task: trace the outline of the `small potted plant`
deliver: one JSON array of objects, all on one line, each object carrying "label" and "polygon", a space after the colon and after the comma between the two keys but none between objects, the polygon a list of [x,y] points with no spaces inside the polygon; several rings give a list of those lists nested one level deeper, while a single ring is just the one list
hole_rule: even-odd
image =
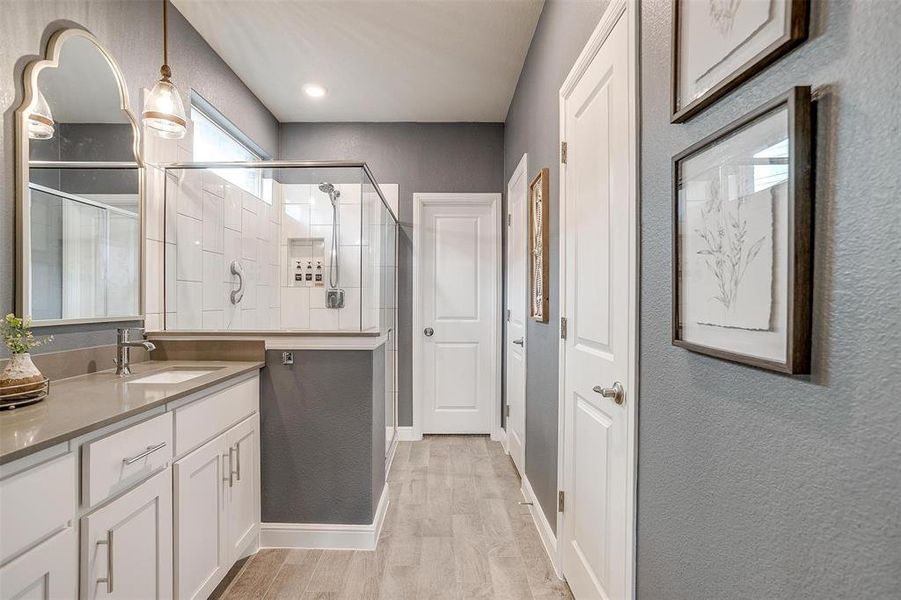
[{"label": "small potted plant", "polygon": [[0,375],[0,398],[6,391],[20,399],[27,398],[30,392],[40,392],[44,386],[44,378],[31,359],[30,350],[51,341],[52,337],[36,339],[30,330],[31,319],[17,317],[10,312],[0,323],[0,335],[10,354],[10,359]]}]

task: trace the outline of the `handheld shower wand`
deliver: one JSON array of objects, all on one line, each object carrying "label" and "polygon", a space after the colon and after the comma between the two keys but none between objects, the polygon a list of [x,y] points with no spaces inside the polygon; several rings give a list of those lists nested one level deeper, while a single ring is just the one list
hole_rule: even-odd
[{"label": "handheld shower wand", "polygon": [[338,200],[340,193],[333,184],[326,182],[322,182],[319,186],[320,191],[329,195],[333,210],[332,233],[330,252],[329,277],[329,289],[327,292],[327,306],[331,308],[341,308],[344,304],[344,295],[343,290],[339,290],[338,286],[340,279],[340,274],[338,261],[339,247],[339,241],[338,237],[339,233]]}]

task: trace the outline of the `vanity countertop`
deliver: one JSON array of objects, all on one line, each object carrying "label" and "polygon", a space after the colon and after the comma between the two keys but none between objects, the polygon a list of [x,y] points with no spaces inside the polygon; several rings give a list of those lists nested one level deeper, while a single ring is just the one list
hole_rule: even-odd
[{"label": "vanity countertop", "polygon": [[[0,464],[4,464],[186,396],[240,375],[261,369],[265,363],[250,361],[150,361],[132,364],[132,375],[125,377],[116,376],[114,370],[102,371],[52,382],[49,396],[39,403],[21,408],[0,411]],[[155,373],[189,369],[208,370],[212,372],[178,383],[135,383],[133,381]]]}]

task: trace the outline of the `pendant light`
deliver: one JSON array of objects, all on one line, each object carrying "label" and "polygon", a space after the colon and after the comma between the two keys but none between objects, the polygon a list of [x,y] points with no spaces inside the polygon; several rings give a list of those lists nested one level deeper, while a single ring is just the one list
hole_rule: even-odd
[{"label": "pendant light", "polygon": [[145,125],[154,130],[158,136],[169,139],[179,139],[185,136],[187,122],[184,107],[178,90],[174,84],[170,81],[171,71],[168,65],[168,25],[167,12],[168,0],[163,0],[163,63],[160,69],[161,78],[155,85],[145,100],[142,116]]},{"label": "pendant light", "polygon": [[48,139],[52,137],[54,133],[54,121],[48,104],[42,93],[38,90],[31,109],[27,117],[27,134],[30,139]]}]

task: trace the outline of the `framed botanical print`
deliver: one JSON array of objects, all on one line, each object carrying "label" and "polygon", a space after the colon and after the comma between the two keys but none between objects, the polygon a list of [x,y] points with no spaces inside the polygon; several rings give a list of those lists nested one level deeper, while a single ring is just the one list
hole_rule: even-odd
[{"label": "framed botanical print", "polygon": [[809,0],[673,0],[672,123],[681,123],[713,103],[725,94],[761,71],[768,65],[805,40],[808,36]]},{"label": "framed botanical print", "polygon": [[778,372],[794,374],[809,372],[810,356],[812,208],[811,186],[812,129],[810,87],[797,87],[673,157],[674,184],[673,285],[673,344],[693,351]]},{"label": "framed botanical print", "polygon": [[529,184],[529,225],[530,273],[530,315],[533,320],[541,322],[548,322],[548,271],[549,267],[548,258],[548,234],[547,205],[549,193],[549,168],[542,168],[540,172]]}]

